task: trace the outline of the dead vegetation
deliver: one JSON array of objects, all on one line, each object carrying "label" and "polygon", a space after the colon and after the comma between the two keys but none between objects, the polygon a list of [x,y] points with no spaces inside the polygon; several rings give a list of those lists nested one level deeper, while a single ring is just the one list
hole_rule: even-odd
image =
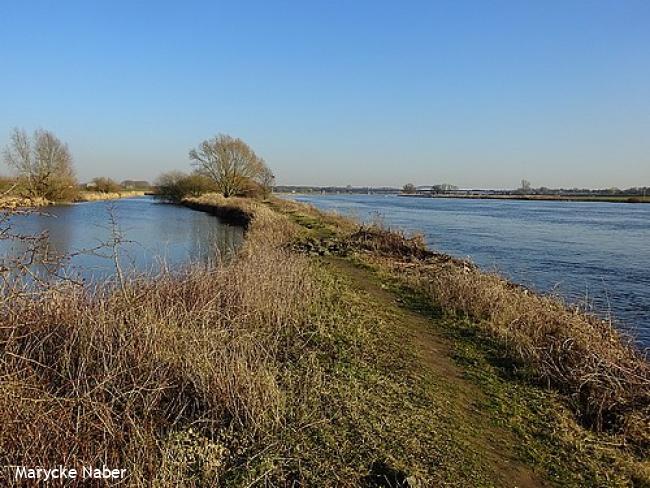
[{"label": "dead vegetation", "polygon": [[[313,208],[295,203],[277,203],[273,206],[292,216],[299,223],[308,222],[311,228],[324,227],[319,232],[322,250],[331,250],[333,241],[342,254],[358,253],[366,261],[379,265],[412,288],[426,295],[434,305],[449,313],[468,317],[499,341],[512,359],[533,370],[539,380],[565,394],[583,422],[597,431],[604,430],[621,434],[630,442],[642,448],[650,447],[650,364],[633,342],[612,323],[568,305],[557,297],[540,295],[507,281],[497,274],[481,271],[471,263],[432,251],[426,247],[422,236],[413,236],[375,224],[336,227],[342,217],[327,215]],[[319,249],[317,244],[311,244],[308,249]]]},{"label": "dead vegetation", "polygon": [[378,244],[374,246],[364,243],[362,249],[379,249],[385,257],[382,263],[387,266],[411,287],[425,293],[435,305],[448,312],[469,317],[500,341],[513,358],[528,367],[532,367],[540,380],[566,394],[582,420],[597,430],[606,430],[623,434],[631,441],[645,447],[650,446],[650,364],[631,339],[617,329],[615,325],[577,308],[568,306],[556,297],[539,295],[509,282],[496,274],[484,272],[469,264],[427,253],[399,234],[375,229],[372,235],[377,236]]},{"label": "dead vegetation", "polygon": [[445,310],[466,315],[498,339],[517,360],[532,367],[542,381],[557,388],[568,396],[584,422],[598,430],[604,429],[625,434],[630,439],[644,445],[650,445],[650,365],[629,338],[620,333],[612,323],[567,306],[557,298],[539,295],[511,284],[499,276],[450,263],[431,263],[421,266],[405,266],[398,263],[395,268],[410,284],[426,293],[437,304]]},{"label": "dead vegetation", "polygon": [[34,295],[18,294],[3,302],[1,316],[0,410],[3,416],[0,431],[0,455],[3,465],[51,466],[53,460],[68,466],[102,464],[128,466],[133,484],[144,485],[155,479],[169,487],[179,460],[166,471],[160,463],[180,449],[178,435],[202,438],[215,461],[214,472],[206,468],[211,479],[218,479],[220,462],[226,450],[204,439],[214,439],[221,430],[238,429],[251,439],[279,427],[287,401],[278,381],[278,366],[287,352],[298,345],[309,316],[314,290],[305,259],[269,245],[264,253],[251,251],[232,265],[212,268],[194,267],[177,274],[167,273],[130,282],[121,290],[107,283],[88,289],[66,283],[58,283]]},{"label": "dead vegetation", "polygon": [[[631,346],[625,350],[615,332],[601,333],[596,321],[584,330],[583,316],[455,261],[428,252],[420,240],[374,228],[361,227],[337,216],[322,217],[298,206],[271,202],[272,207],[297,212],[290,218],[260,202],[208,195],[188,202],[196,208],[245,220],[248,238],[237,259],[228,264],[189,267],[184,271],[128,280],[122,288],[108,282],[89,289],[61,281],[34,294],[5,295],[0,312],[0,413],[0,459],[4,465],[111,465],[129,468],[129,486],[158,486],[353,486],[376,477],[377,468],[424,485],[454,482],[474,486],[493,486],[502,476],[472,441],[478,437],[491,440],[492,430],[471,420],[463,408],[449,407],[457,387],[417,364],[398,312],[358,292],[292,248],[296,241],[313,236],[342,244],[341,253],[368,257],[445,308],[474,318],[522,362],[529,362],[575,401],[577,411],[593,404],[601,408],[588,412],[605,427],[620,429],[634,442],[647,434],[643,371],[614,375],[608,370],[644,364]],[[629,479],[628,471],[610,472],[599,458],[597,467],[583,467],[582,479]],[[590,359],[575,356],[594,338],[613,341],[611,356],[598,349]],[[576,389],[574,369],[582,372],[582,389]],[[532,336],[531,324],[552,324]],[[576,330],[565,328],[570,317]],[[602,394],[616,385],[615,395]],[[564,349],[543,351],[547,345]]]}]

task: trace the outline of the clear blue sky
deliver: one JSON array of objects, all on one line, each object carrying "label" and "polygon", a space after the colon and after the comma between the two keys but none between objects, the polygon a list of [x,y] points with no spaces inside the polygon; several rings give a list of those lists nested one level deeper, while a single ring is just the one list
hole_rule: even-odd
[{"label": "clear blue sky", "polygon": [[0,145],[5,147],[11,127],[48,128],[70,144],[81,180],[97,176],[152,179],[163,170],[189,168],[187,151],[203,139],[222,131],[246,139],[275,171],[281,184],[387,185],[453,183],[463,187],[514,187],[524,177],[537,186],[587,186],[596,187],[650,185],[650,1],[404,1],[183,2],[100,1],[4,1],[0,2]]}]

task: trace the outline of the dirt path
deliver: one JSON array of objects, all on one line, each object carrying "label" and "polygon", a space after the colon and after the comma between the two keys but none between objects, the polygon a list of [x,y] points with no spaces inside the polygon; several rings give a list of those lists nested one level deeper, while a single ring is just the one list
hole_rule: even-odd
[{"label": "dirt path", "polygon": [[326,263],[338,272],[349,278],[353,287],[367,294],[381,306],[386,308],[395,321],[394,325],[404,331],[413,347],[414,351],[420,358],[431,374],[444,380],[449,387],[449,396],[440,400],[451,403],[453,409],[459,409],[474,426],[477,435],[472,441],[473,447],[485,456],[485,461],[501,480],[502,486],[515,487],[530,487],[549,486],[533,470],[517,459],[512,450],[517,441],[512,433],[495,426],[487,414],[476,407],[478,399],[484,398],[484,394],[479,388],[464,377],[462,369],[454,362],[451,344],[443,335],[437,332],[432,318],[408,309],[394,293],[383,287],[376,276],[370,271],[359,267],[343,259],[331,257],[326,259]]}]

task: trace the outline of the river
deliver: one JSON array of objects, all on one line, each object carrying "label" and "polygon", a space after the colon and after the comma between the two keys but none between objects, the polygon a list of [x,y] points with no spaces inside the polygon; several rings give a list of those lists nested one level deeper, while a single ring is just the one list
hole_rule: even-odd
[{"label": "river", "polygon": [[[164,266],[171,269],[190,263],[205,263],[228,257],[243,241],[243,228],[223,223],[216,217],[180,206],[160,203],[151,197],[142,197],[107,201],[102,201],[46,207],[30,215],[13,217],[12,232],[33,235],[46,231],[48,245],[57,254],[74,255],[71,259],[64,261],[66,275],[91,281],[111,277],[115,272],[114,260],[106,257],[112,250],[111,246],[95,249],[111,240],[114,227],[110,223],[110,215],[113,214],[122,238],[118,247],[121,266],[128,272],[155,273]],[[17,255],[20,251],[20,244],[7,240],[0,240],[0,255]]]},{"label": "river", "polygon": [[378,219],[390,227],[423,234],[429,247],[458,257],[469,258],[484,269],[497,271],[511,280],[541,292],[558,294],[571,303],[578,303],[605,317],[611,316],[618,325],[632,333],[642,347],[650,347],[650,205],[614,203],[423,198],[365,195],[295,195],[294,200],[310,203],[322,209],[356,217],[366,222]]}]

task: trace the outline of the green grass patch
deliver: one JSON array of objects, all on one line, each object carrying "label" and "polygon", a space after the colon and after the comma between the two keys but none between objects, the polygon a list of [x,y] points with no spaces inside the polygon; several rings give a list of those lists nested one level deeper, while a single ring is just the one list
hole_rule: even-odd
[{"label": "green grass patch", "polygon": [[479,387],[485,396],[477,399],[475,407],[485,413],[493,425],[508,429],[515,435],[515,448],[522,461],[545,473],[546,478],[559,486],[648,486],[648,465],[644,454],[627,448],[620,437],[592,431],[581,426],[568,406],[562,395],[536,382],[534,374],[526,366],[512,359],[501,345],[466,318],[446,315],[425,296],[404,285],[386,272],[364,263],[366,269],[373,270],[380,281],[398,295],[406,308],[429,316],[433,327],[451,342],[454,361],[464,370],[464,376]]}]

